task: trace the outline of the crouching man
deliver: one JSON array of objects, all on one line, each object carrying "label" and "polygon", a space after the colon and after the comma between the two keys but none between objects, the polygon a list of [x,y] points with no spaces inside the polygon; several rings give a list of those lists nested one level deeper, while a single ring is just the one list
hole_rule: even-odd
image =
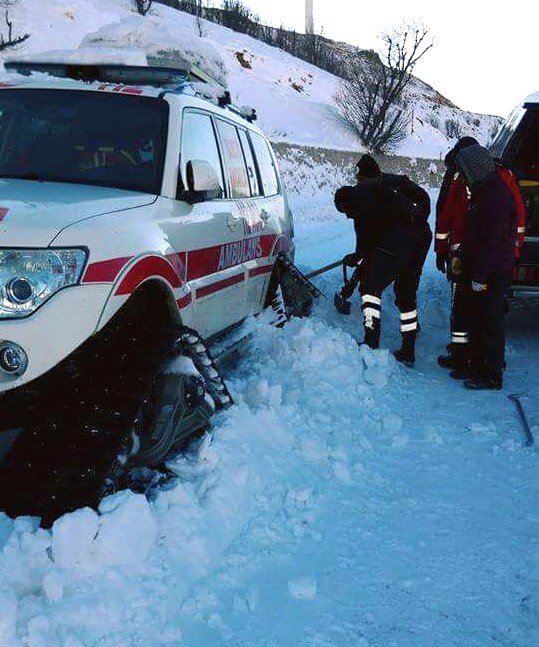
[{"label": "crouching man", "polygon": [[470,345],[471,361],[469,378],[465,383],[466,387],[473,390],[498,389],[502,388],[502,378],[505,359],[505,338],[504,321],[506,309],[505,301],[514,268],[518,213],[516,204],[510,189],[497,171],[495,163],[488,150],[478,145],[473,145],[459,152],[454,161],[466,184],[470,197],[464,230],[462,248],[463,270],[471,281],[470,306]]},{"label": "crouching man", "polygon": [[433,237],[427,221],[430,210],[430,200],[427,193],[404,176],[383,174],[375,160],[370,155],[363,155],[357,166],[357,185],[344,187],[338,190],[335,196],[336,208],[353,220],[356,236],[356,252],[344,258],[345,263],[361,267],[360,289],[365,329],[364,343],[374,349],[379,347],[381,328],[381,299],[383,291],[393,283],[401,320],[402,348],[394,354],[398,360],[410,366],[415,363],[415,345],[418,328],[417,292],[424,262]]}]

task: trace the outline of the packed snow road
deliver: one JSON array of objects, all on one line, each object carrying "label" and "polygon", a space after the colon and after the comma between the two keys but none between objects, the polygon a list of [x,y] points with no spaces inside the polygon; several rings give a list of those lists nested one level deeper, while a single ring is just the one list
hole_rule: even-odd
[{"label": "packed snow road", "polygon": [[[150,500],[123,492],[103,502],[100,515],[84,509],[60,519],[51,532],[37,529],[35,520],[0,517],[0,645],[40,647],[258,646],[474,646],[499,645],[525,647],[537,644],[537,457],[536,449],[523,449],[523,436],[509,393],[520,392],[534,431],[538,435],[539,305],[519,303],[509,317],[509,367],[503,393],[469,393],[437,368],[435,359],[447,341],[448,286],[432,267],[431,258],[421,290],[421,332],[416,370],[403,369],[386,351],[358,350],[355,340],[362,336],[357,302],[349,319],[335,313],[331,300],[320,300],[312,317],[277,330],[258,320],[250,353],[241,360],[229,384],[238,404],[218,418],[214,434],[173,465],[180,478]],[[298,228],[299,263],[305,268],[317,267],[349,250],[352,233],[347,223],[327,222]],[[385,298],[383,346],[395,349],[400,337],[390,293]],[[339,270],[317,280],[330,298],[339,286]]]}]

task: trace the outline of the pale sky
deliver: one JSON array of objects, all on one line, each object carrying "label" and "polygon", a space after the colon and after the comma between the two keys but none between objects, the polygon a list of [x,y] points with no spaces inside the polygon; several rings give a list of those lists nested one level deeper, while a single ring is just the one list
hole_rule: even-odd
[{"label": "pale sky", "polygon": [[[514,0],[510,2],[493,2],[482,0],[314,0],[316,31],[323,28],[325,36],[367,48],[379,49],[380,43],[377,37],[383,31],[405,21],[418,20],[431,29],[436,45],[417,66],[415,73],[463,109],[504,116],[527,95],[539,90],[539,49],[537,29],[539,22],[539,2],[535,0]],[[245,4],[258,13],[265,22],[304,31],[304,0],[243,0]]]}]

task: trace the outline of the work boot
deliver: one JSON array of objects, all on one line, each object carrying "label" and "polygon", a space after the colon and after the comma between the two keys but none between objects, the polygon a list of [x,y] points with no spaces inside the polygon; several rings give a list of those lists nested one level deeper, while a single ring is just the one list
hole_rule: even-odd
[{"label": "work boot", "polygon": [[459,372],[466,371],[469,366],[469,344],[452,344],[450,355],[442,355],[438,357],[438,364],[443,368],[444,368]]},{"label": "work boot", "polygon": [[394,352],[394,355],[397,361],[412,369],[415,363],[415,345],[417,333],[414,331],[412,332],[406,332],[402,334],[402,345],[400,350]]},{"label": "work boot", "polygon": [[470,362],[468,364],[460,366],[451,371],[450,376],[452,379],[459,380],[472,380],[477,378],[477,373],[472,366]]},{"label": "work boot", "polygon": [[483,390],[501,390],[503,385],[501,374],[496,376],[488,377],[482,377],[484,378],[477,377],[473,379],[466,380],[464,384],[465,388],[476,391]]},{"label": "work boot", "polygon": [[448,355],[442,355],[438,356],[437,362],[442,368],[454,370],[455,368],[455,360],[454,355],[450,354]]},{"label": "work boot", "polygon": [[365,327],[365,335],[363,344],[368,345],[372,349],[378,349],[379,347],[381,329],[380,320],[374,319],[373,323],[371,327]]}]

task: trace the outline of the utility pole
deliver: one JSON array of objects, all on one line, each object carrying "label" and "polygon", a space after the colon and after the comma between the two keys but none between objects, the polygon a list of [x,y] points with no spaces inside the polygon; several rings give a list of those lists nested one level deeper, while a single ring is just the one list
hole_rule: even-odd
[{"label": "utility pole", "polygon": [[306,34],[310,35],[314,35],[314,11],[313,6],[314,0],[306,0],[305,5],[305,30]]}]

